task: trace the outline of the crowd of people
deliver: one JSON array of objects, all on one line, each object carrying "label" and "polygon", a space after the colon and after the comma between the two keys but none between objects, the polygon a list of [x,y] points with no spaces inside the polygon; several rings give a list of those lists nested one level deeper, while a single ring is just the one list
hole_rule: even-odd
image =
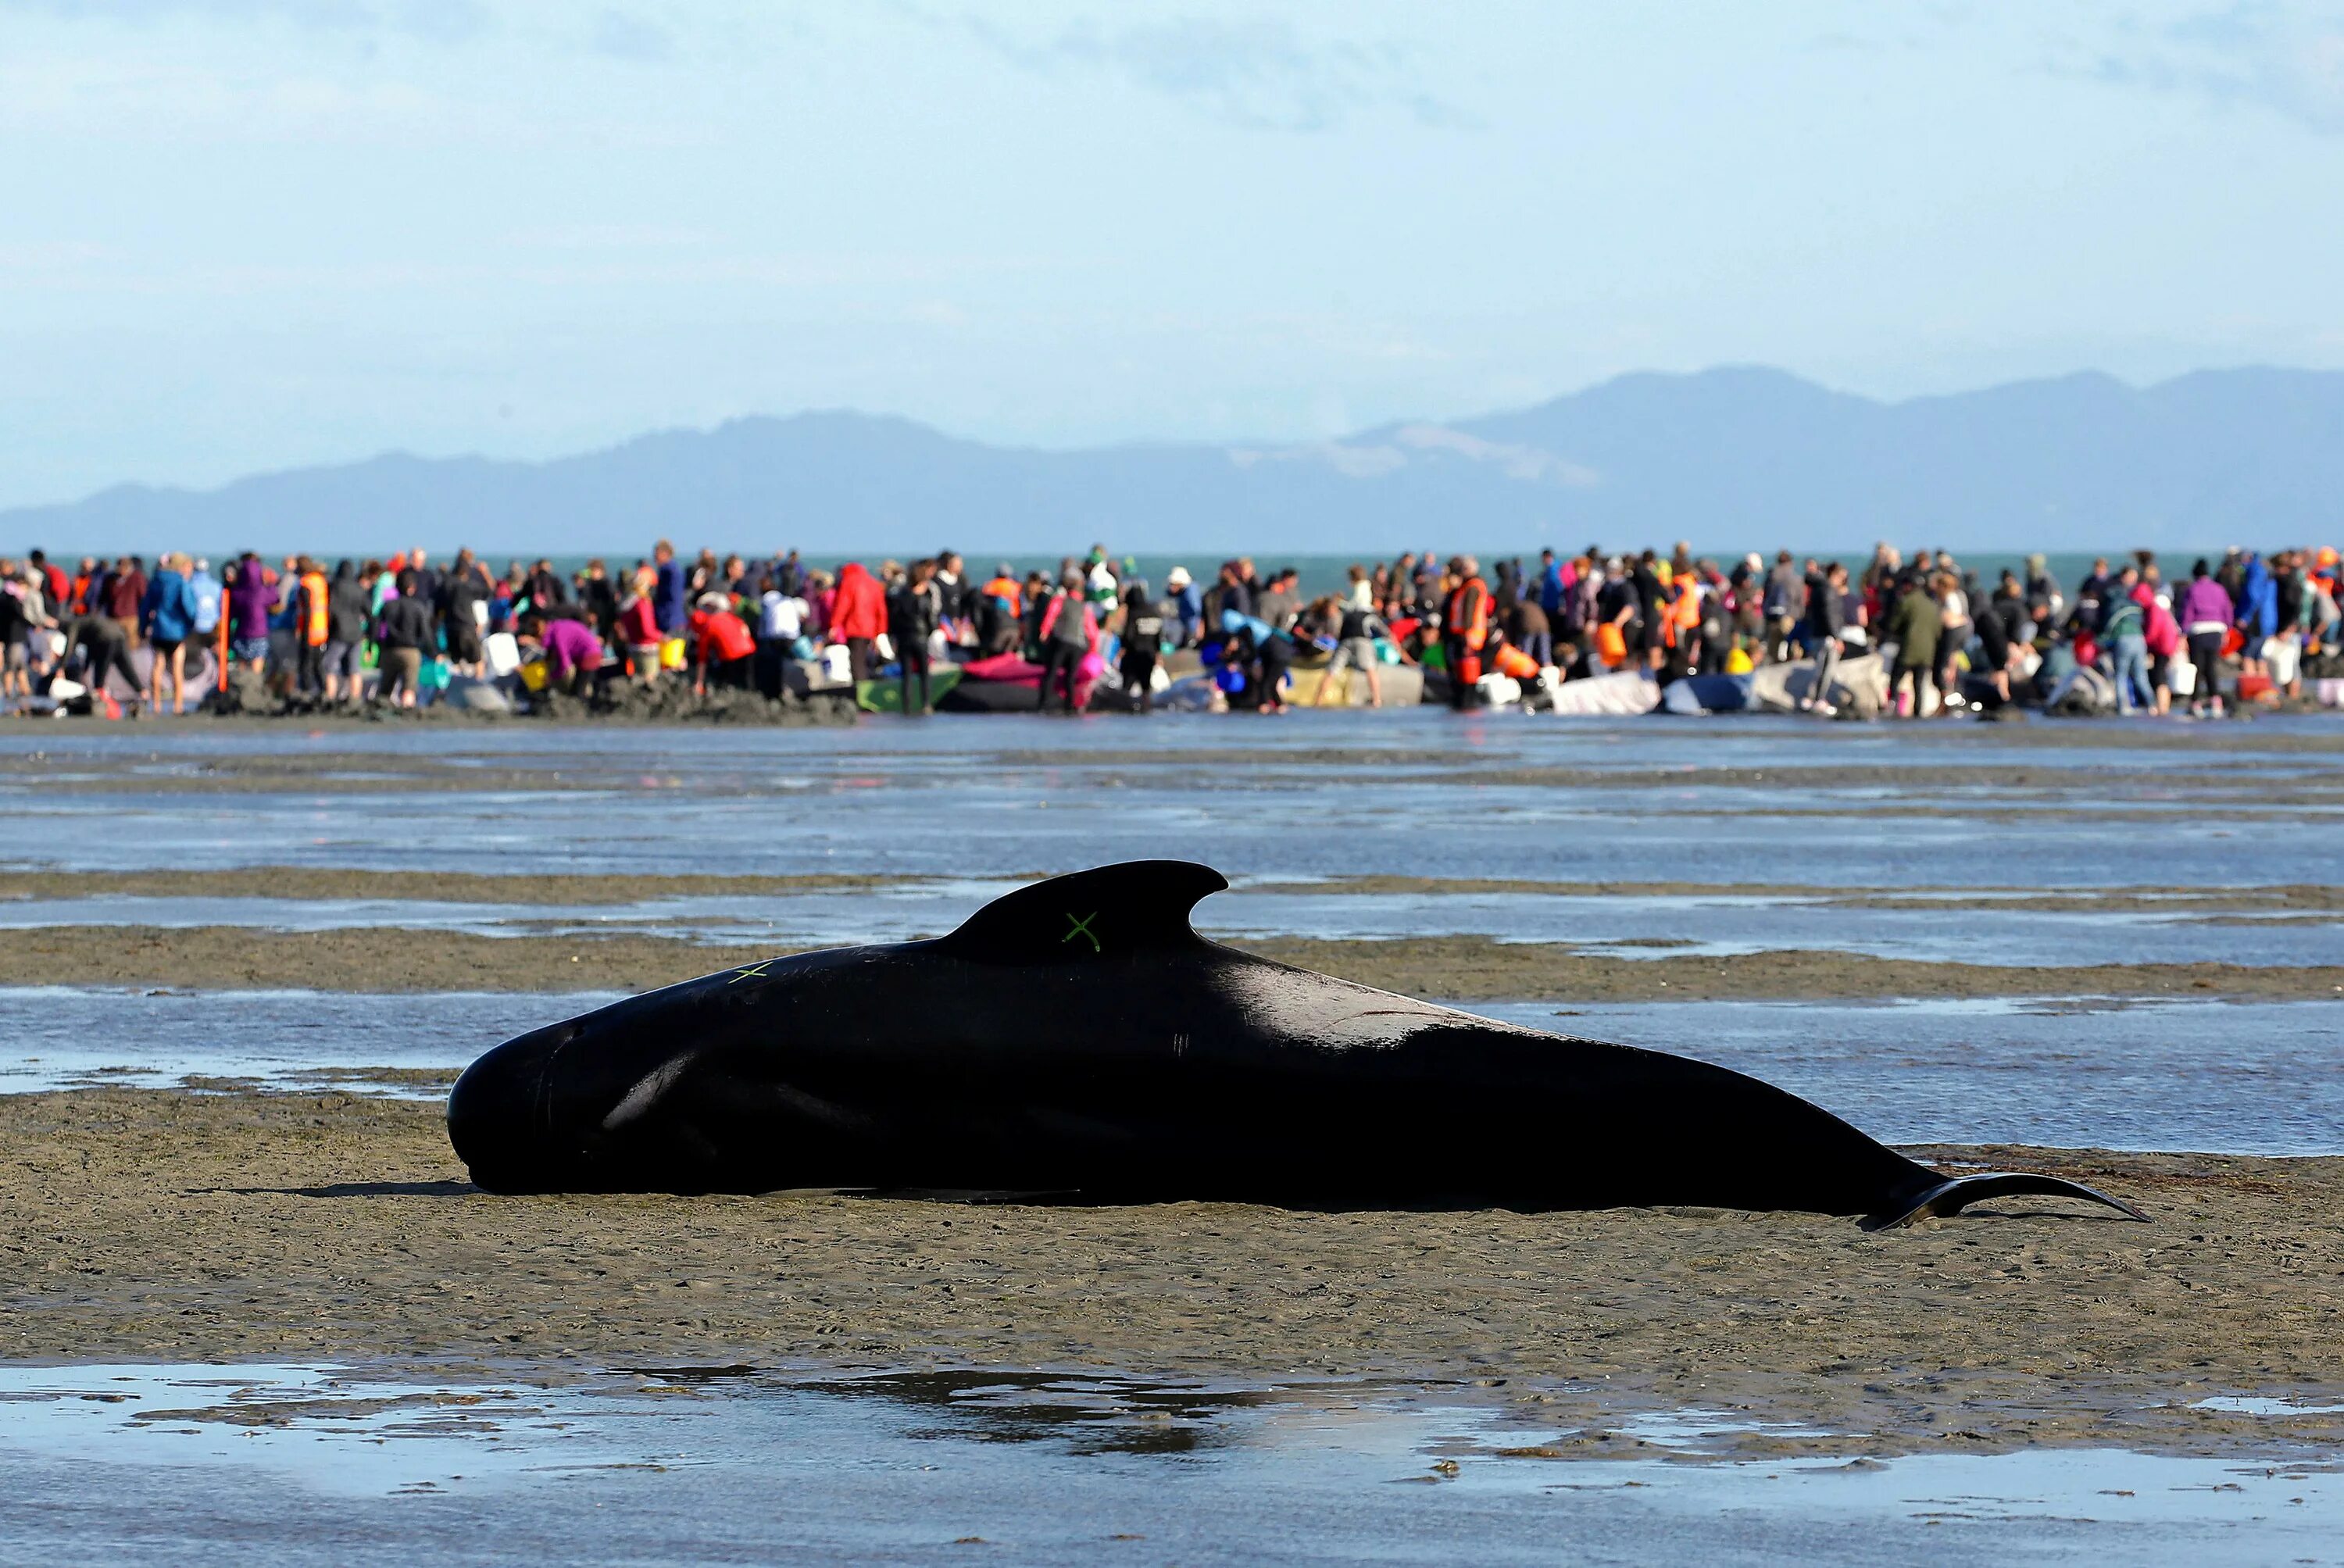
[{"label": "crowd of people", "polygon": [[2171,574],[2150,551],[2098,561],[2070,590],[2036,556],[1988,583],[1943,550],[1904,557],[1884,542],[1862,564],[1751,553],[1725,568],[1688,550],[1506,559],[1486,573],[1474,557],[1415,554],[1350,568],[1339,587],[1306,595],[1293,567],[1264,573],[1244,557],[1221,562],[1207,582],[1176,567],[1155,585],[1099,546],[1049,571],[971,572],[959,553],[818,570],[792,551],[756,560],[704,550],[688,562],[665,541],[621,572],[598,558],[566,574],[543,559],[495,572],[467,549],[442,563],[420,548],[378,560],[238,557],[220,566],[181,553],[58,564],[41,551],[0,561],[0,699],[29,699],[61,678],[97,692],[114,676],[152,712],[182,713],[242,672],[281,694],[328,704],[368,701],[409,706],[447,680],[515,678],[569,692],[672,681],[782,696],[794,666],[829,688],[892,678],[905,714],[927,711],[938,665],[1008,660],[1032,671],[1036,706],[1075,708],[1096,683],[1137,709],[1150,705],[1167,663],[1192,652],[1228,706],[1274,712],[1285,706],[1295,668],[1324,669],[1316,701],[1347,700],[1356,669],[1369,703],[1382,703],[1385,670],[1419,665],[1459,707],[1487,699],[1489,675],[1557,683],[1633,670],[1661,682],[1812,660],[1801,705],[1829,709],[1834,668],[1876,652],[1888,662],[1894,712],[1912,718],[2039,695],[2075,669],[2096,670],[2113,685],[2120,712],[2218,713],[2235,696],[2294,693],[2309,659],[2335,655],[2343,615],[2337,550],[2232,551]]}]

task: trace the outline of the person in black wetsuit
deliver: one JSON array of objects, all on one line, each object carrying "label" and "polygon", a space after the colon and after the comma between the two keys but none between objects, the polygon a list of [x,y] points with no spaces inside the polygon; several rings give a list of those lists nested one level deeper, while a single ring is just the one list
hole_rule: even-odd
[{"label": "person in black wetsuit", "polygon": [[439,582],[434,606],[440,620],[442,634],[451,664],[462,673],[477,678],[484,673],[481,630],[487,617],[478,607],[486,605],[490,589],[469,549],[460,550],[450,570]]},{"label": "person in black wetsuit", "polygon": [[437,642],[432,615],[419,590],[417,573],[412,569],[401,570],[395,581],[400,595],[384,603],[374,631],[379,654],[379,679],[376,693],[377,701],[389,703],[396,696],[397,706],[415,708],[424,652]]},{"label": "person in black wetsuit", "polygon": [[[941,623],[944,612],[941,592],[935,582],[938,563],[930,558],[914,561],[904,581],[889,595],[889,634],[898,663],[901,711],[907,717],[924,715],[930,702],[930,638]],[[920,697],[915,706],[911,691],[916,676]]]},{"label": "person in black wetsuit", "polygon": [[351,561],[345,559],[338,562],[328,590],[328,638],[322,663],[325,700],[356,702],[360,691],[363,648],[372,611],[368,585]]},{"label": "person in black wetsuit", "polygon": [[1125,590],[1121,627],[1122,650],[1118,666],[1126,695],[1141,713],[1152,712],[1152,683],[1161,652],[1166,620],[1160,607],[1151,599],[1144,583],[1134,582]]},{"label": "person in black wetsuit", "polygon": [[1815,663],[1811,684],[1795,704],[1799,712],[1820,712],[1827,716],[1837,713],[1831,697],[1836,668],[1844,650],[1847,576],[1844,565],[1833,561],[1816,577],[1808,578],[1803,626]]},{"label": "person in black wetsuit", "polygon": [[2008,620],[2000,602],[1980,611],[1977,600],[1971,600],[1974,626],[1981,647],[1982,662],[1978,673],[1985,676],[1994,690],[1996,700],[1984,705],[1997,707],[2009,704],[2012,695],[2009,682],[2009,669],[2013,646]]},{"label": "person in black wetsuit", "polygon": [[81,676],[92,698],[103,705],[105,683],[109,673],[118,671],[136,694],[145,689],[131,658],[127,636],[117,619],[99,614],[88,614],[70,619],[68,660],[75,647],[81,649],[86,659]]},{"label": "person in black wetsuit", "polygon": [[1053,678],[1060,680],[1068,713],[1078,712],[1076,693],[1080,664],[1091,647],[1096,622],[1085,600],[1083,573],[1071,568],[1062,574],[1060,591],[1046,601],[1036,633],[1040,647],[1042,670],[1036,708],[1046,709]]}]

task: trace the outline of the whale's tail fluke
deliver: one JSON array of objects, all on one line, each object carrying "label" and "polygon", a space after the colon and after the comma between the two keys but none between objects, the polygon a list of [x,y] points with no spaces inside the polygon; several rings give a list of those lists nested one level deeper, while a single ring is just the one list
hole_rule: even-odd
[{"label": "whale's tail fluke", "polygon": [[2070,1197],[2103,1205],[2137,1221],[2147,1222],[2149,1216],[2135,1207],[2079,1182],[2039,1174],[2022,1172],[1985,1172],[1947,1179],[1924,1189],[1890,1209],[1864,1219],[1862,1228],[1867,1231],[1901,1228],[1925,1217],[1950,1217],[1972,1203],[1998,1197],[2031,1195]]}]

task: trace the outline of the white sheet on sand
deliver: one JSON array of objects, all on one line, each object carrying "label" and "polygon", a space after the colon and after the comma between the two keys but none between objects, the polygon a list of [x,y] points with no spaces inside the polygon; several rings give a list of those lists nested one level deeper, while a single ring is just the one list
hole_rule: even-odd
[{"label": "white sheet on sand", "polygon": [[2114,683],[2109,677],[2092,666],[2078,666],[2061,680],[2045,702],[2046,712],[2068,716],[2096,716],[2116,713],[2117,705]]},{"label": "white sheet on sand", "polygon": [[[1827,700],[1842,711],[1866,717],[1876,716],[1885,708],[1887,700],[1887,671],[1880,655],[1874,653],[1842,660],[1836,666]],[[1753,671],[1752,708],[1769,712],[1793,712],[1813,685],[1816,668],[1812,661],[1763,664]]]},{"label": "white sheet on sand", "polygon": [[1551,693],[1552,713],[1567,715],[1609,715],[1630,716],[1650,713],[1661,703],[1659,684],[1641,673],[1630,670],[1583,680],[1565,682]]}]

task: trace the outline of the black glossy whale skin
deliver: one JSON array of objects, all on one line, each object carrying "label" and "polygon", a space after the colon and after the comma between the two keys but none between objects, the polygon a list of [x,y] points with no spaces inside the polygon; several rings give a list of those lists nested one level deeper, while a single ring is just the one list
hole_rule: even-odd
[{"label": "black glossy whale skin", "polygon": [[1248,956],[1196,936],[1187,912],[1226,882],[1207,866],[1143,861],[1062,876],[1012,892],[936,941],[837,949],[753,963],[615,1004],[499,1045],[466,1070],[449,1100],[450,1137],[478,1185],[489,1190],[756,1191],[787,1188],[866,1188],[1047,1194],[1084,1202],[1223,1199],[1310,1206],[1500,1206],[1537,1209],[1678,1204],[1865,1215],[1890,1224],[1995,1193],[2055,1192],[2126,1207],[2072,1184],[2026,1175],[1950,1181],[1810,1104],[1761,1081],[1692,1059],[1519,1028]]}]

